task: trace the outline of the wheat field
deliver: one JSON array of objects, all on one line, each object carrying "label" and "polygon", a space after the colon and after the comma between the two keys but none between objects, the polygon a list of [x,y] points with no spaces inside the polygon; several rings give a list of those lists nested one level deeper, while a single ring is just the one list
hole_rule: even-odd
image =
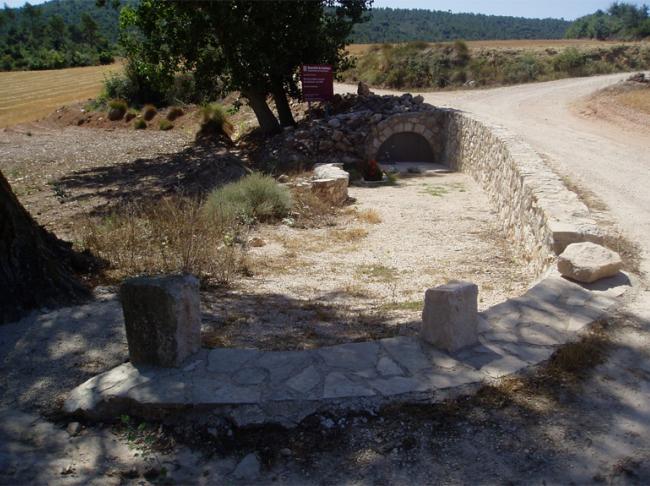
[{"label": "wheat field", "polygon": [[20,123],[32,121],[42,118],[63,105],[96,97],[100,92],[105,76],[112,72],[119,72],[121,64],[114,64],[106,66],[99,66],[72,68],[56,70],[0,72],[0,128]]}]

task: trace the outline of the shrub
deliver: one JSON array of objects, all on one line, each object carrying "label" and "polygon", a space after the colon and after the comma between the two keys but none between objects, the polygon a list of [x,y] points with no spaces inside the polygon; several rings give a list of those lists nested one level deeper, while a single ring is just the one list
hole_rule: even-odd
[{"label": "shrub", "polygon": [[259,173],[254,173],[240,180],[217,189],[210,194],[205,204],[205,210],[212,219],[222,225],[234,221],[238,221],[250,224],[256,221],[268,221],[284,217],[288,214],[292,206],[291,194],[287,188],[278,184],[273,178]]},{"label": "shrub", "polygon": [[180,117],[184,115],[184,112],[182,108],[176,106],[172,106],[174,107],[171,107],[167,114],[167,120],[172,121],[173,121]]},{"label": "shrub", "polygon": [[131,204],[106,217],[88,219],[81,225],[79,237],[83,248],[108,261],[110,265],[106,276],[111,280],[118,281],[125,277],[146,273],[151,274],[189,272],[203,279],[226,283],[236,274],[244,269],[245,248],[235,241],[247,241],[246,235],[239,234],[247,229],[239,226],[222,226],[207,218],[197,201],[175,198],[167,198],[157,202],[146,204]]},{"label": "shrub", "polygon": [[126,114],[125,116],[125,120],[128,122],[134,119],[138,114],[138,112],[137,111],[133,109],[129,109]]},{"label": "shrub", "polygon": [[124,116],[128,108],[128,104],[124,100],[118,99],[113,99],[108,102],[109,109],[108,118],[112,121],[121,120]]},{"label": "shrub", "polygon": [[174,127],[173,123],[166,119],[162,119],[159,123],[159,129],[163,131],[165,131],[173,129]]},{"label": "shrub", "polygon": [[134,122],[134,128],[137,129],[145,129],[147,128],[147,124],[145,120],[141,118],[137,118]]},{"label": "shrub", "polygon": [[157,112],[157,110],[155,106],[151,104],[148,104],[143,107],[142,112],[144,120],[149,121],[150,121],[156,116]]},{"label": "shrub", "polygon": [[202,107],[201,110],[202,121],[201,128],[198,135],[201,136],[224,134],[230,138],[234,131],[234,127],[229,121],[225,110],[222,105],[216,103],[212,103]]}]

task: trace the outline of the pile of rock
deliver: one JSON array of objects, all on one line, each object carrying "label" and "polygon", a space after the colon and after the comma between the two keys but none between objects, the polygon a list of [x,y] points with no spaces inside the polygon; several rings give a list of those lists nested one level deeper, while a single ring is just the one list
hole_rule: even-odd
[{"label": "pile of rock", "polygon": [[303,120],[296,129],[290,128],[268,141],[265,149],[261,155],[262,159],[294,162],[325,163],[332,162],[348,164],[354,164],[366,159],[366,142],[372,128],[388,117],[400,113],[414,113],[434,110],[433,106],[424,103],[423,97],[406,94],[399,96],[379,96],[371,93],[365,96],[349,94],[336,95],[330,105],[325,108],[332,114]]}]

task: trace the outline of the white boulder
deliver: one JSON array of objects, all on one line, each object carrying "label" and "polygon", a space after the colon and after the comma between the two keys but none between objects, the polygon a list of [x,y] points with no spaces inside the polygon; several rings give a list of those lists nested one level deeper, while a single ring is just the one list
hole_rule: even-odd
[{"label": "white boulder", "polygon": [[619,254],[602,246],[589,242],[584,242],[571,244],[559,255],[557,266],[560,273],[567,278],[584,283],[591,283],[601,279],[616,275],[622,269],[622,261]]}]

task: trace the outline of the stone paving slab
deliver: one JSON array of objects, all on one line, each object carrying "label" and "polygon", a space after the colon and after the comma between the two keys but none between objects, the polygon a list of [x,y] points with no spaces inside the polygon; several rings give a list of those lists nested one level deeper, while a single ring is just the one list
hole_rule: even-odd
[{"label": "stone paving slab", "polygon": [[309,414],[334,408],[354,408],[375,407],[390,402],[414,399],[434,401],[449,396],[449,391],[459,387],[480,386],[483,382],[509,375],[547,360],[557,347],[575,338],[576,333],[603,316],[629,285],[629,281],[612,279],[609,289],[592,291],[552,273],[520,297],[495,306],[482,313],[479,344],[450,354],[435,349],[417,337],[401,336],[372,342],[350,343],[313,350],[271,352],[248,349],[204,349],[187,360],[181,368],[173,369],[138,367],[126,363],[91,379],[74,389],[65,403],[65,411],[95,418],[109,419],[134,410],[147,410],[150,414],[197,409],[228,417],[240,425],[269,422],[292,426]]}]

